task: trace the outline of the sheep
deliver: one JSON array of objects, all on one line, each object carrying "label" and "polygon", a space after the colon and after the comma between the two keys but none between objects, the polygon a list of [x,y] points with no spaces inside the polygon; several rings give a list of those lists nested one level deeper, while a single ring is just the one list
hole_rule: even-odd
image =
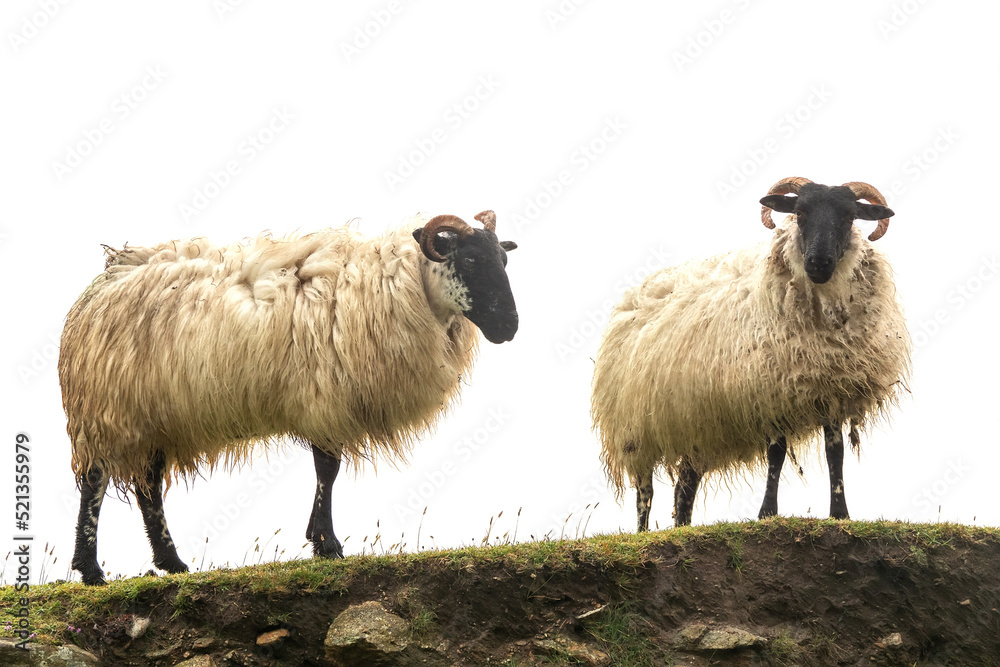
[{"label": "sheep", "polygon": [[316,556],[343,557],[343,549],[332,528],[331,491],[343,457],[356,464],[366,459],[404,460],[418,434],[428,430],[455,400],[461,377],[469,372],[479,347],[475,325],[492,344],[513,340],[519,319],[505,268],[513,242],[498,242],[492,210],[475,215],[485,228],[476,230],[455,215],[422,218],[372,239],[345,227],[279,240],[263,235],[239,245],[216,246],[201,238],[146,247],[109,248],[106,267],[76,301],[65,320],[58,368],[75,475],[82,493],[73,564],[86,584],[104,584],[96,543],[99,512],[109,481],[122,493],[135,492],[157,568],[173,573],[188,571],[168,532],[162,504],[163,483],[247,461],[255,445],[268,445],[285,436],[311,448],[318,479],[306,533]]},{"label": "sheep", "polygon": [[[613,312],[596,357],[592,391],[592,419],[601,441],[603,466],[620,500],[626,476],[637,489],[638,531],[648,530],[654,470],[665,467],[675,484],[674,521],[677,526],[690,524],[695,493],[704,474],[767,466],[766,490],[758,519],[776,514],[778,479],[787,452],[806,445],[823,433],[831,487],[830,517],[849,519],[843,483],[844,423],[849,422],[852,448],[859,447],[858,431],[887,416],[890,407],[896,405],[909,377],[911,343],[895,293],[891,267],[882,253],[869,243],[883,236],[893,213],[875,187],[858,181],[830,187],[796,176],[777,182],[761,200],[764,226],[773,229],[770,210],[790,214],[767,243],[666,269],[648,277],[640,287],[629,290]],[[852,223],[856,219],[880,221],[866,241]]]}]

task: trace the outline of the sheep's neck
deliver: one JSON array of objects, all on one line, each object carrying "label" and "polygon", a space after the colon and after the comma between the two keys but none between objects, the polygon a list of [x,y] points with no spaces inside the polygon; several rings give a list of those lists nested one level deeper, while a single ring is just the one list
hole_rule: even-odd
[{"label": "sheep's neck", "polygon": [[454,317],[468,309],[468,291],[458,278],[450,262],[439,263],[426,261],[423,268],[423,276],[425,291],[429,305],[436,318],[445,325],[450,324]]}]

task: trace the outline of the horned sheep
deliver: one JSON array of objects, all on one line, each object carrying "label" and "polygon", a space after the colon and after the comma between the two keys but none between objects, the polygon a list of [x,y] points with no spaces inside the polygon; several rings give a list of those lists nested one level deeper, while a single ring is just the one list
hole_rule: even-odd
[{"label": "horned sheep", "polygon": [[[884,416],[896,402],[909,374],[910,340],[896,295],[890,263],[870,242],[883,236],[893,213],[875,187],[858,181],[832,187],[795,176],[778,181],[761,201],[763,224],[772,229],[771,210],[790,214],[767,243],[660,271],[627,293],[613,312],[597,355],[593,380],[592,417],[602,443],[602,463],[620,498],[627,478],[637,489],[638,530],[648,530],[654,471],[663,467],[675,481],[674,524],[690,524],[697,485],[705,474],[752,468],[767,463],[766,491],[758,517],[776,515],[778,481],[786,453],[824,436],[831,491],[830,517],[849,518],[843,485],[844,423],[849,422],[852,447],[859,447],[858,432]],[[880,221],[866,241],[853,223],[855,219]]]},{"label": "horned sheep", "polygon": [[346,227],[280,240],[263,235],[246,243],[215,247],[203,239],[108,251],[107,267],[80,296],[66,318],[58,368],[72,449],[72,466],[82,493],[73,566],[88,585],[104,583],[96,545],[99,510],[109,482],[125,493],[134,491],[158,568],[171,572],[188,571],[169,534],[162,506],[163,482],[247,460],[254,447],[287,436],[311,447],[317,476],[316,492],[306,534],[317,556],[340,557],[344,551],[332,528],[331,489],[344,456],[355,463],[374,458],[404,459],[417,435],[431,427],[457,396],[460,378],[469,372],[479,345],[475,325],[493,344],[512,340],[519,322],[505,267],[513,242],[498,242],[492,210],[475,216],[485,227],[477,230],[453,215],[422,218],[373,239]]}]

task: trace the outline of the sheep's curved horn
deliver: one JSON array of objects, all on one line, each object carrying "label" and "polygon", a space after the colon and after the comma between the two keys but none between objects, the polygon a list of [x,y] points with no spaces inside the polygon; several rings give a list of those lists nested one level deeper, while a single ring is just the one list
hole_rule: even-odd
[{"label": "sheep's curved horn", "polygon": [[490,210],[485,210],[473,216],[475,219],[483,224],[485,230],[495,232],[496,224],[496,215],[494,211]]},{"label": "sheep's curved horn", "polygon": [[[849,182],[842,185],[851,189],[857,199],[866,199],[870,203],[886,207],[887,203],[883,196],[876,188],[869,184],[862,182]],[[869,241],[875,241],[882,237],[886,232],[889,224],[889,218],[879,219],[876,229],[868,236]]]},{"label": "sheep's curved horn", "polygon": [[[774,184],[766,194],[771,195],[797,194],[801,186],[813,183],[811,180],[803,177],[787,177]],[[762,205],[761,214],[761,220],[765,227],[772,230],[775,226],[771,216],[771,209]]]},{"label": "sheep's curved horn", "polygon": [[440,215],[433,218],[424,225],[420,241],[420,247],[426,257],[434,262],[444,262],[445,258],[434,249],[434,239],[439,233],[447,231],[454,233],[461,237],[467,236],[473,233],[473,228],[461,219],[453,215]]}]

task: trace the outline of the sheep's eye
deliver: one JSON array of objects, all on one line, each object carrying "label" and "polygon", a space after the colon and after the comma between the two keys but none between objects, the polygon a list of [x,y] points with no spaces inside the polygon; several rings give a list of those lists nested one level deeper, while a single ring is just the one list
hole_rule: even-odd
[{"label": "sheep's eye", "polygon": [[459,261],[461,268],[465,270],[472,270],[475,265],[475,259],[472,257],[462,257]]}]

